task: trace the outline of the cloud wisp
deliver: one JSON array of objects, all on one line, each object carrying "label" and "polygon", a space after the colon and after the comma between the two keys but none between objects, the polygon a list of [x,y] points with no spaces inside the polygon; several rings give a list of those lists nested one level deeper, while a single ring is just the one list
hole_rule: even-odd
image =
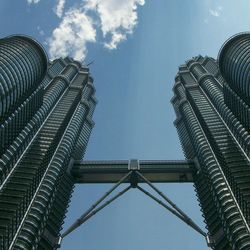
[{"label": "cloud wisp", "polygon": [[127,39],[127,35],[132,34],[138,22],[137,7],[145,5],[145,0],[82,0],[81,5],[71,8],[64,13],[65,0],[57,0],[57,4],[54,11],[61,20],[57,28],[53,30],[52,35],[48,40],[50,57],[54,58],[62,56],[63,57],[69,55],[78,60],[84,60],[87,52],[87,44],[96,42],[96,33],[100,30],[102,34],[102,38],[98,42],[102,43],[104,47],[111,50],[116,49],[119,43]]},{"label": "cloud wisp", "polygon": [[57,0],[57,3],[54,9],[55,14],[60,18],[62,17],[64,9],[65,4],[65,0]]},{"label": "cloud wisp", "polygon": [[37,30],[38,30],[40,36],[44,36],[45,34],[44,30],[42,30],[40,26],[37,26]]},{"label": "cloud wisp", "polygon": [[222,6],[218,6],[217,8],[213,9],[209,9],[210,16],[211,15],[215,17],[219,17],[221,15],[223,7],[222,9]]},{"label": "cloud wisp", "polygon": [[27,0],[28,4],[36,4],[41,1],[39,0]]}]

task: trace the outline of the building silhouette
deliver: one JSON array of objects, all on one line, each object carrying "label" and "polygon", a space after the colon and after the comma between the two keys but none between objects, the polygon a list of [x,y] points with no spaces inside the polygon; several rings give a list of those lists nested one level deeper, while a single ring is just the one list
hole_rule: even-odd
[{"label": "building silhouette", "polygon": [[[88,68],[68,57],[49,61],[44,50],[34,39],[23,35],[7,37],[0,40],[0,196],[0,249],[31,249],[48,250],[58,248],[62,239],[98,212],[131,188],[137,188],[206,238],[209,247],[217,250],[240,249],[250,249],[250,168],[249,153],[250,137],[249,133],[250,77],[250,34],[240,33],[226,41],[219,53],[218,60],[208,57],[197,56],[180,66],[173,89],[174,95],[171,101],[177,116],[175,124],[186,157],[185,161],[146,161],[133,159],[128,161],[84,161],[83,158],[91,131],[94,125],[92,118],[96,103],[93,81]],[[62,226],[73,189],[75,183],[114,183],[116,184],[61,235]],[[185,213],[155,186],[154,182],[173,183],[193,182],[205,221],[208,234],[199,228]],[[122,182],[130,185],[106,202],[100,205]],[[163,200],[156,197],[138,184],[147,183]]]},{"label": "building silhouette", "polygon": [[175,94],[172,101],[177,117],[175,123],[186,158],[195,160],[194,183],[210,237],[214,244],[214,249],[250,249],[250,232],[249,228],[250,216],[249,204],[250,192],[249,129],[249,79],[250,35],[245,33],[234,36],[224,44],[219,54],[219,62],[211,58],[199,56],[193,58],[180,66],[173,89]]},{"label": "building silhouette", "polygon": [[0,173],[0,249],[53,249],[58,239],[59,234],[73,188],[74,182],[68,170],[73,158],[82,159],[91,130],[94,124],[91,118],[96,104],[94,96],[95,89],[88,68],[69,58],[55,60],[48,63],[46,54],[42,48],[34,39],[24,36],[12,36],[0,40],[1,114],[1,127],[0,136],[1,140]]}]

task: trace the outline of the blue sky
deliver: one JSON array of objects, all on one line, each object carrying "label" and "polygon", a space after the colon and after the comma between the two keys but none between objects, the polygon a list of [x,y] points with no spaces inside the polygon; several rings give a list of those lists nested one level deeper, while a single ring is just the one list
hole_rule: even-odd
[{"label": "blue sky", "polygon": [[[51,58],[69,55],[86,62],[94,61],[90,68],[95,81],[96,95],[99,102],[94,117],[96,124],[91,136],[85,159],[184,159],[173,122],[175,117],[170,101],[175,77],[179,65],[191,57],[199,54],[216,57],[220,47],[227,38],[238,32],[249,30],[250,18],[249,14],[250,4],[249,0],[156,0],[152,1],[146,0],[63,0],[0,0],[1,37],[12,34],[21,33],[33,36],[44,45]],[[196,249],[203,250],[207,249],[204,239],[194,231],[136,190],[132,190],[94,217],[64,240],[61,249],[66,250],[74,249],[103,250],[131,250]],[[193,188],[191,184],[160,184],[159,187],[204,229],[202,218]],[[77,185],[72,200],[64,227],[68,226],[108,189],[110,185]]]}]

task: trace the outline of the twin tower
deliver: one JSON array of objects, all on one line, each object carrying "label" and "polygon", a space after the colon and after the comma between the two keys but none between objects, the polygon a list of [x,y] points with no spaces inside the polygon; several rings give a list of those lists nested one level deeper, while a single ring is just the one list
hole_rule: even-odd
[{"label": "twin tower", "polygon": [[[32,38],[25,36],[11,36],[0,40],[0,250],[13,249],[18,250],[31,249],[48,250],[57,248],[64,218],[75,182],[116,182],[124,173],[129,172],[123,179],[135,187],[138,181],[135,173],[140,176],[142,181],[147,182],[154,187],[150,182],[178,182],[193,181],[208,231],[209,245],[215,250],[242,249],[250,249],[250,38],[250,33],[240,33],[226,41],[219,53],[218,60],[208,57],[197,56],[180,66],[173,89],[175,94],[171,101],[177,116],[175,123],[187,161],[180,163],[173,167],[173,162],[162,162],[130,161],[125,169],[126,162],[93,162],[86,167],[86,162],[82,161],[89,137],[94,124],[92,118],[96,103],[93,81],[88,68],[70,58],[58,59],[49,62],[44,49]],[[177,209],[178,217],[185,216]]]}]

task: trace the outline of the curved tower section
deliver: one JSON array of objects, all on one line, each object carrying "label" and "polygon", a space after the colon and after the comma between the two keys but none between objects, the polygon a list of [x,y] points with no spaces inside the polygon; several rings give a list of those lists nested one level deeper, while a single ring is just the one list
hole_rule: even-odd
[{"label": "curved tower section", "polygon": [[43,48],[33,39],[26,36],[18,35],[0,39],[0,155],[2,155],[8,148],[19,133],[25,126],[42,104],[43,98],[43,88],[40,84],[46,73],[47,67],[47,56]]},{"label": "curved tower section", "polygon": [[11,113],[26,99],[30,96],[32,92],[36,89],[45,75],[47,68],[47,57],[45,52],[41,46],[33,39],[29,37],[25,36],[12,36],[0,40],[0,77],[1,79],[0,84],[2,108],[0,114],[2,120]]},{"label": "curved tower section", "polygon": [[224,94],[225,102],[227,105],[238,118],[246,129],[250,132],[250,124],[249,120],[250,112],[250,51],[250,33],[239,33],[230,38],[225,42],[220,51],[218,56],[219,66],[221,72],[226,81],[224,85]]}]

